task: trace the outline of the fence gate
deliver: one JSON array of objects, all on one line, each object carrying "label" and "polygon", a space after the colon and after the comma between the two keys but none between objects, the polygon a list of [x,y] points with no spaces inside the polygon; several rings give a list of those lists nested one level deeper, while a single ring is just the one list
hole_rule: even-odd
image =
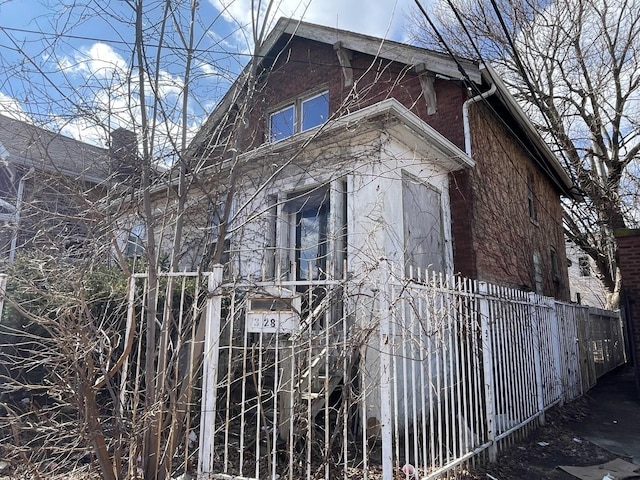
[{"label": "fence gate", "polygon": [[363,306],[352,297],[348,301],[343,282],[294,282],[241,284],[222,284],[220,271],[216,271],[209,286],[211,292],[206,314],[207,330],[204,361],[199,473],[203,478],[222,479],[258,479],[365,478],[380,467],[380,441],[368,436],[368,429],[378,430],[365,422],[370,392],[364,391],[360,364],[367,333],[353,323],[353,311]]}]

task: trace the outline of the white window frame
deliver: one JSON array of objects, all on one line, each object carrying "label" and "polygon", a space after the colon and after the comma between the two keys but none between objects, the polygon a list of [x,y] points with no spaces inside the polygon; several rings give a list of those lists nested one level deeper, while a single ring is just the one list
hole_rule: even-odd
[{"label": "white window frame", "polygon": [[[305,129],[303,127],[304,113],[304,105],[315,99],[326,96],[327,100],[327,117],[329,113],[329,90],[326,89],[319,92],[309,95],[299,97],[294,101],[283,106],[269,113],[267,129],[268,133],[267,137],[269,142],[277,142],[291,137],[299,133],[316,128],[326,122],[328,118],[325,121],[313,126]],[[291,108],[293,108],[293,131],[292,135],[283,137],[276,140],[273,139],[272,128],[272,120],[274,116],[286,111]]]}]

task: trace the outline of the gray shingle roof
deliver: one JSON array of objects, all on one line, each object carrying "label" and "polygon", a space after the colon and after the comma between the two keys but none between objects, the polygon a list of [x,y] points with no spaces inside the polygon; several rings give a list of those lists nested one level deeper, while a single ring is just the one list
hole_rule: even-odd
[{"label": "gray shingle roof", "polygon": [[33,167],[38,171],[56,172],[71,178],[96,183],[101,183],[109,176],[110,162],[109,150],[91,145],[36,126],[32,124],[5,116],[0,114],[0,160],[14,165],[28,168]]}]

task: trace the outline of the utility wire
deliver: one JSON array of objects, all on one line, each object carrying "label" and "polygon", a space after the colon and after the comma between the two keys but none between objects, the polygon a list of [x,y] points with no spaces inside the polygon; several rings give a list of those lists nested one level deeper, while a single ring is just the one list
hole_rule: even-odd
[{"label": "utility wire", "polygon": [[[481,102],[489,109],[491,113],[523,148],[543,172],[559,187],[561,191],[566,190],[555,177],[546,164],[529,147],[516,133],[511,126],[495,109],[487,98],[481,97]],[[457,62],[452,50],[448,45],[443,36],[433,22],[429,18],[427,13],[421,5],[418,0],[414,0],[423,15],[450,56],[464,72],[464,78],[469,78],[461,64]],[[492,132],[505,156],[514,168],[515,172],[526,184],[527,180],[517,167],[515,163],[504,144],[502,139],[498,132],[494,131],[489,122]],[[480,61],[483,61],[482,55],[465,25],[455,6],[448,0],[449,4],[469,39],[474,50],[478,55]],[[554,221],[554,215],[545,206],[534,190],[533,194],[542,210],[546,212],[551,220]],[[469,80],[467,87],[478,95],[482,93],[478,85]],[[564,225],[561,219],[559,222],[553,222],[558,226],[564,229]]]},{"label": "utility wire", "polygon": [[[554,129],[550,123],[549,118],[544,113],[545,110],[537,93],[520,57],[520,55],[511,35],[507,27],[502,14],[495,0],[490,0],[498,19],[507,40],[510,46],[518,70],[526,84],[529,91],[537,107],[540,111],[548,129],[556,144],[559,146],[560,144]],[[566,158],[564,150],[565,149],[559,148],[560,153],[564,161],[568,165],[570,165],[570,161]],[[583,192],[578,189],[578,193],[582,194]]]}]

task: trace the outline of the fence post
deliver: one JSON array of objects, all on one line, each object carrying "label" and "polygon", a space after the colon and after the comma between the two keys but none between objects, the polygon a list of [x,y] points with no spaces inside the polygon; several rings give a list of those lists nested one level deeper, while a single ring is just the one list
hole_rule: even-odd
[{"label": "fence post", "polygon": [[218,377],[219,347],[220,333],[222,296],[214,293],[221,283],[223,269],[222,265],[215,265],[212,272],[208,272],[208,294],[205,311],[205,332],[202,383],[201,416],[199,446],[198,477],[207,476],[213,472],[214,447],[216,400]]},{"label": "fence post", "polygon": [[493,369],[493,351],[490,310],[488,295],[488,284],[481,281],[478,285],[479,295],[479,307],[481,326],[484,385],[486,417],[487,425],[487,437],[491,444],[489,448],[489,462],[495,462],[497,458],[496,427],[495,396],[495,383]]},{"label": "fence post", "polygon": [[546,421],[545,415],[544,394],[544,386],[542,372],[541,341],[540,328],[539,322],[538,307],[535,293],[529,293],[530,313],[530,319],[534,338],[533,349],[533,354],[534,368],[536,380],[537,402],[537,407],[539,414],[540,412],[539,421],[540,425],[544,425]]},{"label": "fence post", "polygon": [[393,450],[392,446],[393,440],[393,431],[391,405],[391,349],[390,326],[389,280],[390,276],[389,267],[386,259],[382,259],[380,263],[379,278],[379,290],[378,288],[380,323],[379,329],[380,365],[380,415],[381,431],[383,480],[393,480]]},{"label": "fence post", "polygon": [[6,291],[7,278],[7,274],[0,274],[0,323],[2,320],[3,310]]},{"label": "fence post", "polygon": [[560,404],[563,405],[566,397],[566,392],[564,387],[563,368],[563,356],[561,340],[561,330],[557,313],[555,300],[551,297],[546,299],[549,310],[551,333],[551,340],[554,357],[554,368],[557,397],[561,400]]}]

